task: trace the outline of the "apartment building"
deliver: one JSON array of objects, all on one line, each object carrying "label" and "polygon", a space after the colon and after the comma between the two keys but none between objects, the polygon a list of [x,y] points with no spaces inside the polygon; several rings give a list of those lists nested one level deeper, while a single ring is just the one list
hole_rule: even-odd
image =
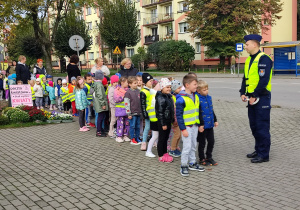
[{"label": "apartment building", "polygon": [[[137,53],[137,47],[143,46],[147,47],[155,42],[165,40],[184,40],[192,45],[195,50],[195,59],[193,64],[200,66],[217,65],[219,61],[218,57],[210,58],[205,56],[205,46],[201,45],[201,39],[193,38],[191,33],[187,31],[188,28],[187,17],[189,10],[188,4],[183,0],[130,0],[135,3],[135,5],[137,12],[137,17],[140,27],[141,41],[134,47],[127,47],[125,53],[128,58]],[[284,3],[283,10],[279,15],[283,17],[275,23],[277,24],[273,26],[268,26],[268,22],[264,22],[265,26],[269,27],[269,31],[264,34],[262,34],[263,38],[262,42],[272,42],[297,41],[297,0],[280,0]],[[111,53],[104,49],[105,55],[102,55],[101,44],[101,39],[97,25],[100,21],[101,14],[98,7],[84,7],[82,10],[82,17],[85,21],[89,29],[93,42],[90,50],[79,58],[86,64],[87,68],[94,66],[94,59],[98,57],[105,57],[110,64],[111,62]],[[241,55],[241,63],[244,63],[248,55],[245,51]],[[273,49],[266,49],[266,53],[271,54],[273,53]],[[103,48],[109,49],[104,43]]]}]

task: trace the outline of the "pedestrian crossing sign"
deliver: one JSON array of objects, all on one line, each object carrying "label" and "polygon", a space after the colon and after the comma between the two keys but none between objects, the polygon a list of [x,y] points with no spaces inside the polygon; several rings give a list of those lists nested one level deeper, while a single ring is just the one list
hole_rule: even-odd
[{"label": "pedestrian crossing sign", "polygon": [[113,52],[113,54],[121,54],[121,52],[118,46],[117,45]]}]

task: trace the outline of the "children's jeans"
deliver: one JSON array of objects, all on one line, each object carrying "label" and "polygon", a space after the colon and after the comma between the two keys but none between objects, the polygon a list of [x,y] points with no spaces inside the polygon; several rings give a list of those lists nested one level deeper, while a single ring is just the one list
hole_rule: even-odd
[{"label": "children's jeans", "polygon": [[129,120],[130,124],[130,137],[131,139],[135,138],[136,140],[139,139],[140,129],[140,116],[138,115],[134,115],[133,114],[132,119]]},{"label": "children's jeans", "polygon": [[92,111],[92,107],[90,104],[86,109],[85,117],[86,123],[90,123],[91,121]]},{"label": "children's jeans", "polygon": [[196,153],[197,140],[198,130],[198,126],[196,125],[191,126],[193,127],[186,126],[186,130],[188,133],[188,137],[184,137],[182,134],[182,139],[183,145],[181,157],[181,166],[188,166],[189,163],[196,163],[196,157],[195,153]]},{"label": "children's jeans", "polygon": [[129,120],[127,116],[123,116],[125,117],[117,117],[117,137],[119,137],[128,136],[129,134],[130,125],[129,124]]},{"label": "children's jeans", "polygon": [[59,97],[61,96],[57,97],[57,107],[59,110],[63,110],[63,105],[61,97]]},{"label": "children's jeans", "polygon": [[0,100],[3,100],[3,90],[0,90]]},{"label": "children's jeans", "polygon": [[82,110],[78,110],[79,116],[79,122],[80,128],[84,127],[85,125],[85,110],[84,109]]},{"label": "children's jeans", "polygon": [[42,107],[43,103],[43,97],[36,97],[36,98],[35,102],[37,107]]},{"label": "children's jeans", "polygon": [[148,136],[148,134],[150,130],[150,119],[145,119],[145,126],[143,134],[143,142],[147,142]]},{"label": "children's jeans", "polygon": [[102,128],[102,124],[105,118],[105,112],[100,112],[96,114],[97,118],[96,121],[97,127],[96,125],[97,129],[97,133],[98,132],[104,133],[104,129]]},{"label": "children's jeans", "polygon": [[117,121],[117,117],[115,116],[115,112],[116,108],[114,107],[113,106],[110,110],[111,113],[110,118],[110,126],[108,135],[111,136],[115,135],[114,134],[114,125],[115,125]]}]

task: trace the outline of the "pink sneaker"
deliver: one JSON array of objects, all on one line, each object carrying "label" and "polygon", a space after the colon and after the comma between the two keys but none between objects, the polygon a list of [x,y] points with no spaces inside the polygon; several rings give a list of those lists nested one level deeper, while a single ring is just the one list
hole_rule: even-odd
[{"label": "pink sneaker", "polygon": [[168,161],[166,162],[172,162],[173,161],[173,157],[172,157],[167,153],[166,153],[162,156],[165,156]]},{"label": "pink sneaker", "polygon": [[87,130],[83,127],[78,130],[81,132],[85,132],[89,130]]},{"label": "pink sneaker", "polygon": [[165,153],[163,156],[158,158],[159,160],[159,162],[164,162],[169,163],[173,161],[173,158],[171,158],[167,156],[166,155]]},{"label": "pink sneaker", "polygon": [[87,131],[91,130],[86,126],[83,126],[83,128]]}]

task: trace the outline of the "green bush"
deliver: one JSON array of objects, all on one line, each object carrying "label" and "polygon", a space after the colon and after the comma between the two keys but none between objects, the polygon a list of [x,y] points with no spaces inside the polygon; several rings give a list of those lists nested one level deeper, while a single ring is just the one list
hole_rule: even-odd
[{"label": "green bush", "polygon": [[2,114],[6,114],[9,110],[16,109],[12,107],[5,107],[7,108],[3,109]]},{"label": "green bush", "polygon": [[11,122],[17,123],[19,122],[23,123],[24,122],[29,122],[30,118],[29,114],[27,112],[20,110],[19,111],[13,112],[10,116],[10,118],[9,118]]},{"label": "green bush", "polygon": [[21,111],[22,110],[15,108],[11,108],[13,109],[9,109],[6,113],[4,113],[9,119],[10,121],[10,118],[13,113]]},{"label": "green bush", "polygon": [[7,116],[5,115],[0,115],[0,125],[5,125],[9,124],[9,120]]}]

